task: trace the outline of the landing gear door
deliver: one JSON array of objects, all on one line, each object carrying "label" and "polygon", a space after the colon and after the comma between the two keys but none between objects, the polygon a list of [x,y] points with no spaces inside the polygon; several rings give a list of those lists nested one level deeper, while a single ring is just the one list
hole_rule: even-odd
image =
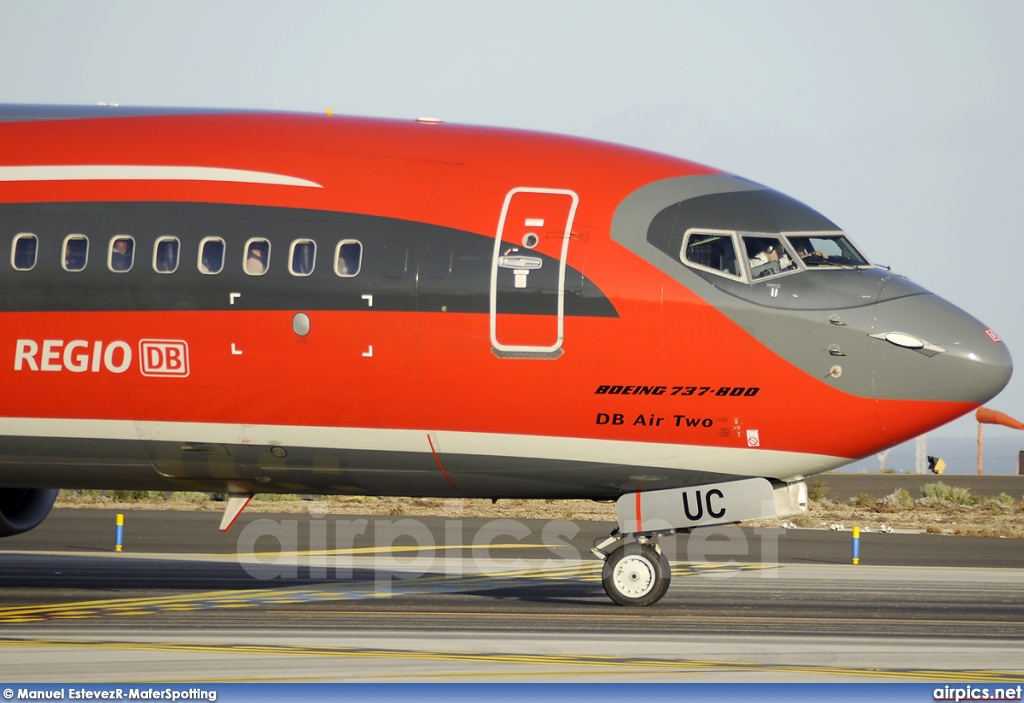
[{"label": "landing gear door", "polygon": [[490,284],[490,338],[493,354],[505,358],[556,358],[561,355],[564,334],[565,270],[572,225],[579,197],[571,190],[521,187],[510,191],[505,198],[496,233]]}]

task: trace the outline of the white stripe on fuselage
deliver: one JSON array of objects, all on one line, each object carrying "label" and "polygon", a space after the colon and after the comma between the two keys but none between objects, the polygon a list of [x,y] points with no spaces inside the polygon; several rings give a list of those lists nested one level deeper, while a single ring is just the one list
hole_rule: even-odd
[{"label": "white stripe on fuselage", "polygon": [[190,166],[134,165],[34,165],[30,166],[0,166],[0,182],[118,180],[191,181],[228,182],[322,188],[320,184],[307,180],[279,174],[257,171],[212,167]]},{"label": "white stripe on fuselage", "polygon": [[348,428],[309,426],[264,425],[76,419],[0,418],[0,435],[46,438],[91,439],[130,441],[147,440],[171,442],[316,448],[330,450],[359,450],[389,452],[432,453],[428,433],[435,437],[434,449],[442,459],[447,455],[493,456],[694,471],[736,476],[755,476],[788,480],[821,472],[849,463],[850,459],[833,456],[769,450],[530,435],[408,429]]}]

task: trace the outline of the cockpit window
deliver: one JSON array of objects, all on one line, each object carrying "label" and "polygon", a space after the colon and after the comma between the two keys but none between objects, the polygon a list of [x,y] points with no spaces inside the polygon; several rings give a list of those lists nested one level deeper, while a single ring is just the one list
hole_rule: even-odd
[{"label": "cockpit window", "polygon": [[755,280],[797,270],[797,266],[794,262],[792,257],[785,247],[780,237],[760,235],[743,235],[742,239],[750,272],[751,279]]},{"label": "cockpit window", "polygon": [[844,234],[788,234],[787,238],[803,264],[809,268],[826,267],[861,266],[870,266],[869,262],[854,246]]},{"label": "cockpit window", "polygon": [[797,232],[784,234],[737,232],[723,230],[693,229],[684,234],[678,256],[683,263],[692,268],[748,283],[755,283],[762,279],[790,273],[797,273],[806,269],[868,267],[873,266],[842,232]]},{"label": "cockpit window", "polygon": [[733,237],[730,233],[702,231],[690,231],[686,235],[680,257],[683,262],[692,265],[731,277],[741,278],[742,274],[740,270]]}]

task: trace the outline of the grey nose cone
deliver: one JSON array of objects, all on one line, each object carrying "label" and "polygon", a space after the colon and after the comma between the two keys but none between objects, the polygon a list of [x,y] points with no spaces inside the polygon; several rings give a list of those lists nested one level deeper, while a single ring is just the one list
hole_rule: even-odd
[{"label": "grey nose cone", "polygon": [[996,333],[965,312],[933,294],[926,293],[886,299],[877,302],[872,330],[872,356],[875,379],[875,396],[880,399],[929,400],[983,404],[998,394],[1008,383],[1012,374],[1012,361],[1008,350]]}]

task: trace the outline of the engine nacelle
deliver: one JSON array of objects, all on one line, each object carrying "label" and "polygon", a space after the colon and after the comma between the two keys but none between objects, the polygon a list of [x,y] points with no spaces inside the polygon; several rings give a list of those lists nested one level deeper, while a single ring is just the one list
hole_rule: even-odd
[{"label": "engine nacelle", "polygon": [[10,536],[26,532],[38,526],[49,514],[58,495],[60,489],[44,489],[0,488],[0,537]]}]

